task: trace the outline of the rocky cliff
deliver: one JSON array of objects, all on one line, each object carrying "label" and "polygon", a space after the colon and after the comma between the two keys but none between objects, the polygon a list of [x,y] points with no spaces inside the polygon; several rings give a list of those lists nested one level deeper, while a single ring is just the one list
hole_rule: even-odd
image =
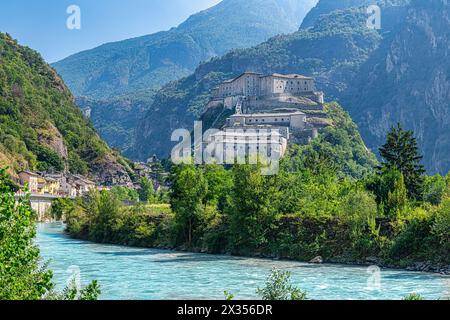
[{"label": "rocky cliff", "polygon": [[349,87],[351,88],[343,98],[344,103],[360,126],[362,134],[369,146],[375,149],[382,143],[390,127],[398,122],[402,123],[405,127],[414,131],[424,155],[424,163],[430,172],[446,174],[450,169],[450,8],[450,0],[432,0],[426,1],[414,0],[408,9],[407,14],[396,29],[386,36],[382,44],[363,65],[360,72]]}]

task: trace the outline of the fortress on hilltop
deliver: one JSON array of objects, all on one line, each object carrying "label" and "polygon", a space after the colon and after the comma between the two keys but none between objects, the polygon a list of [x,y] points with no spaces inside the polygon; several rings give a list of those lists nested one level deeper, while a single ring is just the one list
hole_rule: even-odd
[{"label": "fortress on hilltop", "polygon": [[240,150],[251,149],[253,144],[263,141],[271,142],[268,151],[272,150],[275,136],[278,145],[277,148],[283,157],[289,142],[303,144],[307,144],[318,135],[318,130],[332,124],[324,109],[324,93],[316,90],[314,78],[296,74],[276,74],[265,75],[253,72],[245,72],[236,78],[225,81],[212,90],[212,97],[206,108],[205,114],[211,114],[210,127],[223,130],[211,136],[210,141],[226,144],[225,149]]}]

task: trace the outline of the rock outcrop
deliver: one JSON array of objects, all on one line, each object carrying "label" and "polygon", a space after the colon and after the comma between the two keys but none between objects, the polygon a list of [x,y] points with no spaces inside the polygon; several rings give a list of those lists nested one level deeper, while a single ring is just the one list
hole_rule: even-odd
[{"label": "rock outcrop", "polygon": [[322,264],[323,262],[323,258],[320,256],[318,256],[309,261],[309,263],[316,264]]}]

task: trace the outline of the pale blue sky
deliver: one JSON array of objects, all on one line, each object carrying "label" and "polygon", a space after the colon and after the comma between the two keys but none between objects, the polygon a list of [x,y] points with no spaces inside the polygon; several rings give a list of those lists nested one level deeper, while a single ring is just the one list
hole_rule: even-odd
[{"label": "pale blue sky", "polygon": [[[217,4],[221,0],[31,0],[10,0],[1,2],[0,11],[0,31],[9,33],[21,43],[39,51],[48,62],[55,62],[73,53],[92,48],[107,42],[116,41],[169,29],[179,24],[192,14]],[[66,12],[69,5],[78,5],[81,10],[81,30],[69,30],[66,26],[66,21],[69,16]]]}]

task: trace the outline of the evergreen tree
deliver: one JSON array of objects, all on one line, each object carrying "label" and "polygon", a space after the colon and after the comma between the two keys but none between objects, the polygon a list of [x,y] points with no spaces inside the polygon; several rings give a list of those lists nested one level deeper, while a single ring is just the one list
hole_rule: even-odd
[{"label": "evergreen tree", "polygon": [[387,198],[384,204],[384,211],[391,217],[399,218],[404,213],[408,203],[407,195],[407,191],[405,186],[404,179],[403,175],[398,171],[394,171],[393,181],[392,179],[393,185],[392,190],[387,192]]},{"label": "evergreen tree", "polygon": [[403,175],[405,184],[408,192],[408,196],[412,199],[423,200],[424,180],[424,175],[425,171],[424,167],[421,163],[423,156],[419,154],[417,143],[412,131],[404,131],[400,124],[397,124],[397,128],[393,126],[387,137],[387,142],[379,150],[381,155],[384,160],[381,167],[383,169],[398,169]]}]

